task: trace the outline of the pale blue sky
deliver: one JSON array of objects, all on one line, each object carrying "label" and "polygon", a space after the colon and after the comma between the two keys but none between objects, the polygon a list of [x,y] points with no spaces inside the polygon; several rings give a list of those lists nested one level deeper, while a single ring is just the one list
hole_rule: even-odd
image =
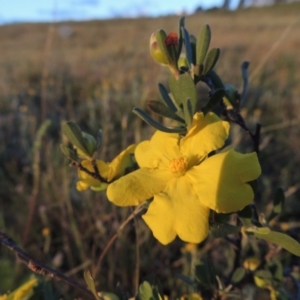
[{"label": "pale blue sky", "polygon": [[178,13],[184,10],[189,13],[195,10],[195,8],[201,6],[206,9],[212,6],[216,6],[221,4],[223,0],[7,0],[0,0],[0,24],[7,23],[28,21],[32,22],[60,20],[79,20],[98,19],[118,17],[134,17],[142,15],[153,16],[163,15],[171,13]]}]

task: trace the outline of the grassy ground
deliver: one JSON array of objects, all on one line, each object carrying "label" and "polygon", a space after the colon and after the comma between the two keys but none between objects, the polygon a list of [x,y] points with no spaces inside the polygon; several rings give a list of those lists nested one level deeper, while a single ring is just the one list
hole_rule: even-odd
[{"label": "grassy ground", "polygon": [[[95,134],[99,128],[103,129],[105,143],[101,158],[109,160],[127,145],[149,136],[151,130],[131,114],[132,106],[145,106],[146,100],[157,99],[157,83],[167,81],[167,71],[154,63],[149,54],[148,43],[151,33],[160,28],[170,31],[177,31],[178,16],[154,19],[95,21],[79,23],[71,22],[52,24],[14,24],[0,27],[0,228],[11,236],[36,258],[64,272],[68,272],[82,283],[83,268],[95,269],[96,261],[110,238],[130,213],[131,209],[120,209],[108,203],[103,194],[91,192],[78,193],[75,188],[77,171],[69,167],[58,146],[63,140],[60,130],[61,123],[67,120],[77,121],[82,130]],[[212,46],[221,47],[221,57],[216,68],[223,80],[236,86],[241,87],[240,64],[245,60],[250,61],[251,85],[243,112],[247,117],[250,125],[260,121],[263,125],[261,161],[264,173],[260,185],[260,207],[266,212],[265,204],[269,202],[275,187],[282,186],[288,196],[282,221],[297,221],[300,214],[299,195],[300,140],[299,123],[300,72],[297,67],[300,63],[299,53],[300,41],[300,3],[264,8],[252,8],[234,12],[213,11],[186,17],[186,27],[196,36],[201,25],[208,23],[212,30]],[[135,289],[136,235],[140,246],[140,278],[159,278],[165,288],[165,292],[174,296],[178,292],[187,292],[186,286],[174,277],[175,273],[182,272],[188,275],[191,270],[191,254],[184,251],[184,244],[179,240],[166,247],[158,244],[142,221],[137,220],[137,235],[131,222],[122,233],[106,256],[96,277],[99,289],[113,291],[118,282],[126,293],[133,294]],[[12,254],[0,247],[0,294],[14,287],[31,273],[26,267],[17,263]],[[232,249],[220,240],[216,245],[223,245],[223,254],[208,247],[199,246],[194,256],[211,260],[222,273],[227,274],[233,262]],[[245,135],[233,128],[233,142],[241,141],[243,150],[248,150]],[[37,132],[46,119],[51,119],[52,125],[41,138],[37,138]],[[58,281],[55,285],[67,295],[73,292]],[[299,262],[288,256],[285,268]],[[288,226],[289,233],[299,239],[299,234]]]}]

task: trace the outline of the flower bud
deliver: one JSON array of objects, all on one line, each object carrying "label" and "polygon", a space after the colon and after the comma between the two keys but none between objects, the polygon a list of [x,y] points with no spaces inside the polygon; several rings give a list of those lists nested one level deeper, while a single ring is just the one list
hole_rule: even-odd
[{"label": "flower bud", "polygon": [[158,63],[165,65],[167,65],[169,61],[168,60],[167,56],[165,54],[160,48],[157,41],[156,34],[157,33],[153,33],[150,38],[150,53],[153,59]]}]

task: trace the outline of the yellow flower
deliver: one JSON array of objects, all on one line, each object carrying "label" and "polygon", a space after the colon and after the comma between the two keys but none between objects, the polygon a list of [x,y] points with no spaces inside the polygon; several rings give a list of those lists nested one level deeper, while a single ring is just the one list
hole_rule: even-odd
[{"label": "yellow flower", "polygon": [[[120,177],[124,175],[127,169],[131,167],[133,162],[132,159],[136,145],[131,145],[126,149],[119,154],[111,163],[107,163],[101,160],[96,160],[96,165],[99,173],[104,180],[103,182],[85,171],[78,169],[78,174],[79,180],[77,183],[76,187],[78,191],[82,191],[87,189],[90,187],[94,190],[100,191],[101,190],[105,190],[107,187],[109,182]],[[90,160],[85,159],[80,164],[91,173],[95,173],[94,168]]]},{"label": "yellow flower", "polygon": [[0,296],[0,300],[4,300],[8,299],[15,300],[25,300],[30,298],[33,294],[33,290],[36,285],[37,285],[38,281],[36,278],[33,278],[26,282],[10,294],[8,295],[4,295]]},{"label": "yellow flower", "polygon": [[215,155],[207,156],[213,151],[223,147],[229,133],[229,123],[221,120],[212,112],[204,116],[203,113],[196,113],[189,131],[186,136],[181,138],[178,134],[170,134],[157,131],[150,140],[140,143],[135,150],[135,156],[140,168],[110,184],[107,190],[108,199],[117,205],[124,206],[137,205],[146,200],[154,197],[147,212],[143,217],[157,239],[163,244],[167,244],[174,240],[177,234],[184,241],[192,243],[199,243],[207,237],[209,228],[208,218],[211,209],[221,213],[231,213],[242,209],[253,201],[254,195],[253,190],[247,182],[254,180],[260,175],[261,171],[256,153],[246,154],[237,153],[232,148],[227,148]]}]

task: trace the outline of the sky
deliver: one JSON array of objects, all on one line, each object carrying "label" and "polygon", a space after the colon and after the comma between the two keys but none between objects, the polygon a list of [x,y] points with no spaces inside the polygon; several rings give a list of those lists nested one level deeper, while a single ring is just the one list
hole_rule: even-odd
[{"label": "sky", "polygon": [[200,6],[205,9],[213,6],[217,6],[221,4],[223,0],[39,0],[0,0],[0,24],[19,22],[46,22],[66,20],[80,20],[101,19],[127,17],[150,16],[155,16],[185,12],[190,13]]}]

